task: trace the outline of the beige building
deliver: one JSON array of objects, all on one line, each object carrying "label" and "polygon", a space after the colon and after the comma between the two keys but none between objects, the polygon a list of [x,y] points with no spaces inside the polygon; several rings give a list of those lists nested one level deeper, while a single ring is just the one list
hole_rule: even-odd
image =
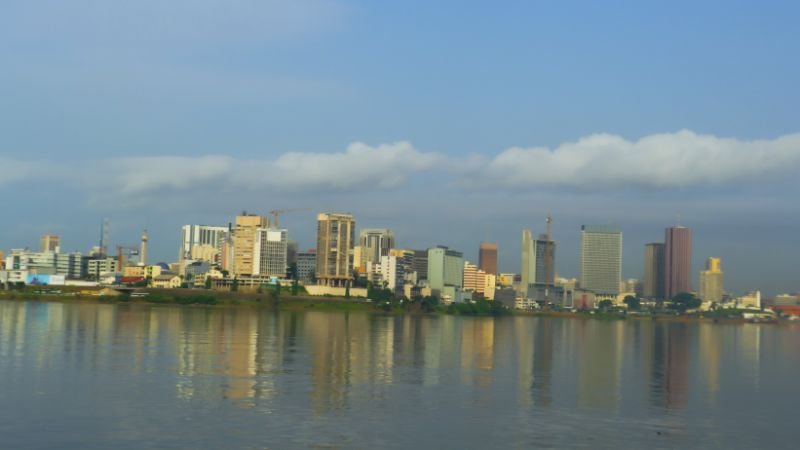
[{"label": "beige building", "polygon": [[724,275],[721,269],[721,262],[720,258],[711,257],[707,259],[706,270],[700,272],[699,281],[699,297],[706,302],[721,302],[724,294]]},{"label": "beige building", "polygon": [[123,277],[144,277],[144,267],[140,266],[126,266],[123,270]]},{"label": "beige building", "polygon": [[236,217],[235,226],[233,233],[234,248],[233,255],[233,274],[237,276],[252,275],[254,271],[255,246],[259,229],[268,227],[268,218],[256,215],[242,215]]},{"label": "beige building", "polygon": [[463,289],[466,291],[472,291],[481,294],[485,294],[486,282],[487,273],[479,268],[474,264],[468,261],[464,261],[463,278]]},{"label": "beige building", "polygon": [[151,282],[151,286],[155,288],[181,288],[181,278],[176,274],[164,274],[154,277]]},{"label": "beige building", "polygon": [[502,273],[497,277],[496,284],[503,287],[512,287],[514,283],[515,274],[511,273]]},{"label": "beige building", "polygon": [[60,238],[58,235],[50,234],[45,234],[40,237],[40,252],[53,252],[58,253],[60,250]]},{"label": "beige building", "polygon": [[352,279],[355,233],[355,221],[352,214],[321,213],[317,217],[318,224],[316,254],[316,276],[318,285],[333,286],[344,286]]},{"label": "beige building", "polygon": [[213,246],[205,244],[201,244],[192,247],[190,251],[190,259],[194,261],[203,261],[215,263],[218,262],[220,250]]}]

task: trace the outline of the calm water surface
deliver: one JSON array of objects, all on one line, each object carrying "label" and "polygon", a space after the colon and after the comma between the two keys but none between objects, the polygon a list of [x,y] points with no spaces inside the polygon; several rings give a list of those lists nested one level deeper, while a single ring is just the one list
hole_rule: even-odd
[{"label": "calm water surface", "polygon": [[532,447],[635,448],[799,448],[798,416],[800,408],[800,326],[730,325],[512,317],[496,319],[483,318],[387,316],[363,313],[280,312],[237,309],[0,301],[0,449],[46,448],[117,449],[168,448],[528,448]]}]

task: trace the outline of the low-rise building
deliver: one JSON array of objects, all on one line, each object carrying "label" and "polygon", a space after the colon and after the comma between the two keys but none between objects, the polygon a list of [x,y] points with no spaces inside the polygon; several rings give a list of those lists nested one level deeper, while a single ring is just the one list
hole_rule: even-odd
[{"label": "low-rise building", "polygon": [[180,276],[176,274],[172,273],[164,273],[154,277],[151,281],[151,287],[156,288],[177,288],[181,287],[181,283],[182,281]]}]

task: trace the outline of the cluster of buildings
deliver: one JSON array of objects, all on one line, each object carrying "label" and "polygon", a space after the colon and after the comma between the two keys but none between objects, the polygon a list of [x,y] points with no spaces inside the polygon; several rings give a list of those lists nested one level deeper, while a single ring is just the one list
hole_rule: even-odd
[{"label": "cluster of buildings", "polygon": [[[699,275],[699,291],[694,291],[692,285],[692,232],[687,227],[675,226],[666,228],[664,242],[646,243],[644,250],[644,280],[622,279],[623,234],[617,226],[585,225],[581,227],[579,273],[577,278],[562,278],[557,273],[557,242],[552,239],[551,218],[547,218],[547,232],[537,236],[530,230],[522,230],[519,273],[500,273],[498,269],[498,246],[494,243],[480,243],[477,264],[464,258],[463,252],[441,245],[423,249],[404,248],[398,245],[394,232],[385,228],[357,229],[354,215],[347,213],[321,213],[317,215],[316,246],[301,252],[286,228],[279,227],[279,209],[270,217],[244,212],[227,225],[186,225],[182,227],[177,261],[170,264],[147,265],[147,231],[142,233],[139,247],[118,246],[116,257],[108,256],[106,235],[86,256],[78,252],[61,253],[59,236],[47,234],[41,237],[39,251],[15,249],[5,256],[0,253],[0,282],[34,284],[133,284],[157,287],[195,287],[252,290],[268,285],[302,283],[310,295],[344,295],[368,297],[369,287],[391,291],[395,296],[408,298],[435,296],[445,303],[462,302],[477,298],[499,301],[510,307],[535,308],[547,305],[581,309],[594,307],[599,301],[608,300],[621,306],[629,295],[651,302],[668,301],[681,292],[693,293],[707,305],[729,305],[759,308],[762,301],[757,291],[735,299],[726,294],[720,258],[711,257]],[[787,304],[798,304],[798,299],[787,294],[775,300]]]}]

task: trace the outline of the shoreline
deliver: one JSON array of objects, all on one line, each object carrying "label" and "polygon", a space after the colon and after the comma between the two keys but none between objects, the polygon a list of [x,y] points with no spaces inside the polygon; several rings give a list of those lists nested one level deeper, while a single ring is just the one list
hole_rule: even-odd
[{"label": "shoreline", "polygon": [[[456,315],[466,317],[504,317],[508,316],[537,317],[610,321],[625,320],[639,320],[684,323],[747,324],[748,323],[778,325],[791,322],[782,318],[769,321],[750,321],[741,317],[708,317],[692,314],[655,313],[625,314],[614,312],[585,311],[579,312],[546,310],[540,311],[508,310],[507,314],[502,315],[486,314],[460,314],[456,312],[448,312],[446,306],[441,306],[432,311],[425,311],[417,304],[406,307],[393,306],[388,309],[381,308],[375,303],[341,297],[317,297],[306,295],[291,295],[279,296],[276,302],[273,293],[241,293],[225,291],[223,296],[219,291],[207,291],[176,289],[159,290],[148,290],[148,297],[130,297],[71,294],[35,294],[16,291],[0,291],[0,300],[64,303],[152,305],[164,305],[184,307],[241,308],[271,309],[283,311],[358,312],[401,315]],[[203,297],[207,302],[191,301]]]}]

